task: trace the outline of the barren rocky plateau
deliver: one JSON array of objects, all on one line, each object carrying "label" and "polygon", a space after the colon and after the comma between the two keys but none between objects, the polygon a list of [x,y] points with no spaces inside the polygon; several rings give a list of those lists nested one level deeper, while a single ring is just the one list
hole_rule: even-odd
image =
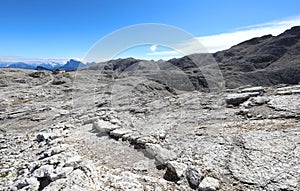
[{"label": "barren rocky plateau", "polygon": [[[300,190],[300,125],[299,121],[300,111],[300,85],[289,85],[281,84],[267,87],[251,86],[209,92],[191,91],[178,91],[164,84],[150,80],[140,81],[139,77],[135,75],[114,79],[96,70],[85,70],[74,72],[58,72],[12,69],[1,69],[0,128],[1,155],[0,170],[0,190],[162,190]],[[139,83],[131,83],[135,78]]]}]

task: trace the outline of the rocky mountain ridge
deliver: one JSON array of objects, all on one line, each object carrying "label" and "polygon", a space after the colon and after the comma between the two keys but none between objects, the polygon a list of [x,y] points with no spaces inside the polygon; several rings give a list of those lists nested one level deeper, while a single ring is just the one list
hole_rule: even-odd
[{"label": "rocky mountain ridge", "polygon": [[219,52],[214,54],[216,61],[220,63],[220,67],[227,82],[227,87],[235,87],[248,84],[255,85],[262,85],[266,86],[280,84],[297,84],[300,80],[300,64],[299,60],[300,34],[300,27],[294,27],[275,37],[270,35],[252,39],[237,45],[227,50]]},{"label": "rocky mountain ridge", "polygon": [[[299,71],[300,65],[299,61],[300,49],[300,27],[296,26],[277,36],[268,35],[248,40],[232,47],[230,49],[211,54],[199,54],[189,55],[181,58],[158,62],[141,60],[132,58],[112,60],[91,66],[87,69],[102,71],[109,74],[117,72],[118,73],[134,69],[136,67],[144,67],[144,70],[152,69],[156,66],[159,70],[168,72],[175,69],[184,73],[192,83],[195,89],[200,90],[209,88],[202,72],[204,66],[208,63],[218,65],[224,78],[227,88],[235,88],[246,85],[257,85],[270,86],[278,84],[297,84],[300,80]],[[196,59],[199,63],[198,64],[194,62]]]},{"label": "rocky mountain ridge", "polygon": [[41,61],[37,61],[33,63],[28,62],[28,64],[26,61],[22,62],[0,62],[0,68],[15,68],[33,70],[46,70],[53,71],[58,70],[73,71],[79,69],[77,68],[86,67],[88,66],[92,63],[84,64],[82,62],[72,59],[71,59],[65,63],[53,62],[48,62],[50,61],[45,62]]}]

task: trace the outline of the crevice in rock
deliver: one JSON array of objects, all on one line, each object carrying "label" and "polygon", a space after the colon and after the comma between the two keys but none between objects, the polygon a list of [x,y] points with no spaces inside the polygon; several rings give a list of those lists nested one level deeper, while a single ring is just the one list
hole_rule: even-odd
[{"label": "crevice in rock", "polygon": [[46,176],[46,177],[37,178],[37,179],[40,183],[38,190],[39,191],[41,191],[52,182],[52,181],[50,177]]}]

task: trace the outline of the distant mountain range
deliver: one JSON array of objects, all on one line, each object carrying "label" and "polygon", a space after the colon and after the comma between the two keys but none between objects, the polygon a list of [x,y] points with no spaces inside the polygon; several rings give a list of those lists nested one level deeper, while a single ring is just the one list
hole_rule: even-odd
[{"label": "distant mountain range", "polygon": [[82,62],[72,59],[68,61],[66,62],[68,63],[51,62],[39,62],[35,63],[17,62],[0,62],[0,68],[18,68],[22,69],[39,70],[49,70],[53,71],[55,70],[62,69],[68,71],[72,71],[78,69],[76,68],[81,68],[89,66],[91,64],[83,64]]},{"label": "distant mountain range", "polygon": [[[193,62],[191,58],[196,59],[200,61],[204,60],[208,56],[214,59],[219,66],[224,78],[227,88],[234,88],[245,85],[259,85],[266,86],[278,84],[296,84],[300,83],[300,26],[296,26],[277,36],[268,35],[251,39],[234,46],[229,49],[217,52],[213,54],[204,54],[200,53],[182,57],[177,59],[175,58],[168,61],[148,61],[131,58],[112,60],[106,62],[85,64],[81,62],[72,59],[64,64],[54,62],[50,63],[29,64],[24,62],[8,63],[0,63],[0,67],[9,68],[38,69],[36,70],[52,70],[63,69],[67,71],[72,71],[78,68],[90,70],[100,70],[107,74],[118,73],[125,71],[150,70],[154,67],[158,67],[165,72],[164,78],[168,72],[169,78],[177,78],[176,85],[185,86],[181,81],[178,74],[171,76],[170,70],[175,67],[184,73],[184,77],[188,77],[195,89],[207,89],[207,83],[199,67]],[[155,76],[156,80],[160,79],[160,76]]]},{"label": "distant mountain range", "polygon": [[[213,58],[218,65],[223,75],[227,88],[234,88],[246,85],[254,85],[269,86],[277,84],[296,84],[300,83],[300,26],[296,26],[277,36],[268,35],[251,39],[234,46],[229,49],[217,52],[213,54],[205,54],[201,53],[172,59],[168,61],[161,61],[159,62],[140,60],[132,58],[112,60],[96,64],[84,69],[95,70],[101,70],[108,74],[115,72],[121,73],[124,71],[133,71],[139,69],[149,70],[154,66],[158,66],[160,70],[165,71],[165,73],[159,74],[160,76],[155,76],[156,81],[165,78],[167,74],[172,75],[167,71],[171,71],[174,66],[184,73],[181,80],[180,74],[173,75],[175,79],[169,81],[177,81],[176,86],[186,86],[186,84],[182,83],[187,76],[195,89],[206,89],[208,85],[206,80],[199,67],[192,60],[204,61],[208,58]],[[186,87],[181,87],[179,88],[183,89]]]}]

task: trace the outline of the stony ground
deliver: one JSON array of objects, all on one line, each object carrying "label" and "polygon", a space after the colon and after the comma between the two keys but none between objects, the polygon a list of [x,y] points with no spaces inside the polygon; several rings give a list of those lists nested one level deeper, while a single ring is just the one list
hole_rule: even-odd
[{"label": "stony ground", "polygon": [[50,72],[10,69],[1,69],[0,74],[0,185],[0,190],[163,190],[296,190],[300,190],[300,85],[279,85],[275,87],[242,87],[238,89],[206,93],[196,91],[190,92],[179,92],[164,84],[132,77],[128,77],[114,80],[96,71],[84,71],[76,73],[54,73]]}]

